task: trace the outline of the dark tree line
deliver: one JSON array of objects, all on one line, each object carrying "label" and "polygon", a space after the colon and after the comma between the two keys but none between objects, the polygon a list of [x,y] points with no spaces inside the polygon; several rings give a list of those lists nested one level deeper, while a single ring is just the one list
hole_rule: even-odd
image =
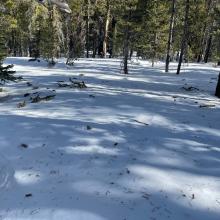
[{"label": "dark tree line", "polygon": [[220,64],[220,4],[218,0],[172,0],[168,1],[160,0],[66,0],[66,2],[57,0],[48,1],[16,0],[18,1],[6,0],[1,0],[0,13],[0,17],[1,21],[0,26],[1,30],[0,35],[0,71],[3,72],[2,61],[5,56],[30,56],[37,60],[39,57],[43,57],[51,64],[55,64],[56,58],[63,57],[67,57],[67,64],[72,64],[76,58],[83,57],[123,57],[123,71],[126,75],[129,71],[128,66],[129,60],[135,52],[136,56],[152,60],[152,67],[156,60],[165,60],[165,71],[169,72],[169,65],[170,61],[179,61],[177,74],[180,73],[182,62],[206,62],[210,61]]}]

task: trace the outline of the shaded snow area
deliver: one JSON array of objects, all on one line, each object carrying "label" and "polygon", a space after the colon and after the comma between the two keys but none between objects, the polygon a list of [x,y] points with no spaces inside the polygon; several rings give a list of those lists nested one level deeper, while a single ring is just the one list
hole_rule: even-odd
[{"label": "shaded snow area", "polygon": [[54,68],[47,68],[45,62],[28,62],[27,58],[8,58],[6,63],[14,63],[17,74],[23,76],[23,81],[6,84],[0,94],[0,220],[9,220],[146,220],[220,220],[220,102],[214,95],[219,68],[201,64],[192,64],[183,67],[181,76],[174,75],[175,64],[171,64],[171,74],[163,73],[164,63],[157,63],[155,68],[151,68],[150,63],[143,61],[133,61],[129,76],[120,74],[120,60],[90,59],[81,59],[72,67],[66,67],[62,59]]}]

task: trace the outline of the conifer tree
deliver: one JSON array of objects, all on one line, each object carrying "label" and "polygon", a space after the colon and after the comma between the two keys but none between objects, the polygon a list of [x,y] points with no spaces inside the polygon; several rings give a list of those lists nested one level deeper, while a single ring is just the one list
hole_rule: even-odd
[{"label": "conifer tree", "polygon": [[184,55],[186,55],[186,46],[187,48],[189,29],[188,31],[189,25],[188,27],[189,18],[190,2],[189,0],[185,0],[185,10],[184,25],[181,43],[181,48],[179,62],[177,70],[177,75],[180,74],[181,67]]},{"label": "conifer tree", "polygon": [[85,44],[85,33],[84,31],[85,23],[83,19],[84,18],[83,14],[84,4],[85,3],[80,0],[74,0],[69,2],[69,5],[72,12],[70,15],[65,18],[65,37],[66,41],[67,59],[66,64],[71,65],[73,64],[74,60],[78,58],[83,56],[84,52]]},{"label": "conifer tree", "polygon": [[59,57],[61,52],[61,49],[63,41],[63,25],[61,21],[61,17],[60,13],[55,5],[49,5],[48,8],[48,13],[46,18],[42,21],[43,25],[42,27],[41,34],[40,48],[42,56],[47,60],[49,65],[55,65],[56,61],[54,60]]},{"label": "conifer tree", "polygon": [[13,65],[3,66],[3,63],[4,59],[7,55],[6,38],[5,31],[6,33],[6,21],[4,15],[5,12],[6,14],[6,9],[3,4],[0,9],[0,83],[3,83],[7,81],[14,81],[17,79],[14,75],[15,71],[14,71],[10,69],[14,66]]},{"label": "conifer tree", "polygon": [[217,65],[220,65],[220,29],[220,4],[213,8],[214,15],[213,13],[213,15],[214,21],[212,27],[212,31],[209,38],[207,49],[206,48],[205,62],[207,62],[210,57]]},{"label": "conifer tree", "polygon": [[165,72],[168,72],[169,70],[169,65],[171,57],[170,52],[171,54],[171,49],[173,41],[174,27],[175,18],[176,4],[176,0],[172,0],[171,13],[170,20],[169,35],[168,39],[167,48],[166,63]]}]

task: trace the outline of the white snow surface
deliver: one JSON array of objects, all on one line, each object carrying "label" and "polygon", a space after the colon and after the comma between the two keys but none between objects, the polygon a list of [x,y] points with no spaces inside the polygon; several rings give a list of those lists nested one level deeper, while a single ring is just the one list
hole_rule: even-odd
[{"label": "white snow surface", "polygon": [[[170,73],[164,73],[164,63],[158,62],[153,69],[148,61],[133,62],[130,66],[130,75],[120,74],[120,60],[112,59],[81,59],[72,67],[66,67],[63,59],[53,68],[48,68],[44,60],[39,63],[28,62],[28,58],[8,58],[5,63],[14,63],[17,74],[23,76],[23,81],[16,83],[7,83],[0,95],[0,220],[153,220],[220,220],[220,101],[214,95],[219,69],[209,64],[194,64],[184,65],[182,75],[175,75],[176,64],[172,62]],[[81,89],[58,86],[57,81],[69,82],[69,77],[77,81],[84,81],[88,88]],[[35,103],[31,102],[30,97],[37,94],[44,96],[48,94],[56,95],[52,99]],[[25,106],[18,106],[25,101]]]}]

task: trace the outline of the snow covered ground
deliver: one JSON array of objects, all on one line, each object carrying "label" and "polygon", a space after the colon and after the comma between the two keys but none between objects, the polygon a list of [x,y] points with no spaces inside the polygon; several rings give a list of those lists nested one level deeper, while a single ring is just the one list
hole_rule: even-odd
[{"label": "snow covered ground", "polygon": [[[163,72],[164,64],[158,62],[155,68],[151,68],[150,63],[142,61],[133,63],[129,76],[120,74],[120,60],[82,59],[76,62],[75,66],[67,68],[61,61],[55,68],[47,68],[44,62],[36,63],[28,62],[26,58],[7,58],[6,63],[14,63],[17,74],[23,76],[24,80],[18,83],[10,83],[3,87],[3,92],[0,92],[0,220],[7,220],[120,220],[220,220],[220,100],[213,96],[219,69],[208,65],[191,64],[183,67],[183,73],[177,77],[172,70],[169,74]],[[73,82],[85,82],[87,88],[71,88],[70,76]],[[171,69],[175,69],[176,64],[172,64]]]}]

